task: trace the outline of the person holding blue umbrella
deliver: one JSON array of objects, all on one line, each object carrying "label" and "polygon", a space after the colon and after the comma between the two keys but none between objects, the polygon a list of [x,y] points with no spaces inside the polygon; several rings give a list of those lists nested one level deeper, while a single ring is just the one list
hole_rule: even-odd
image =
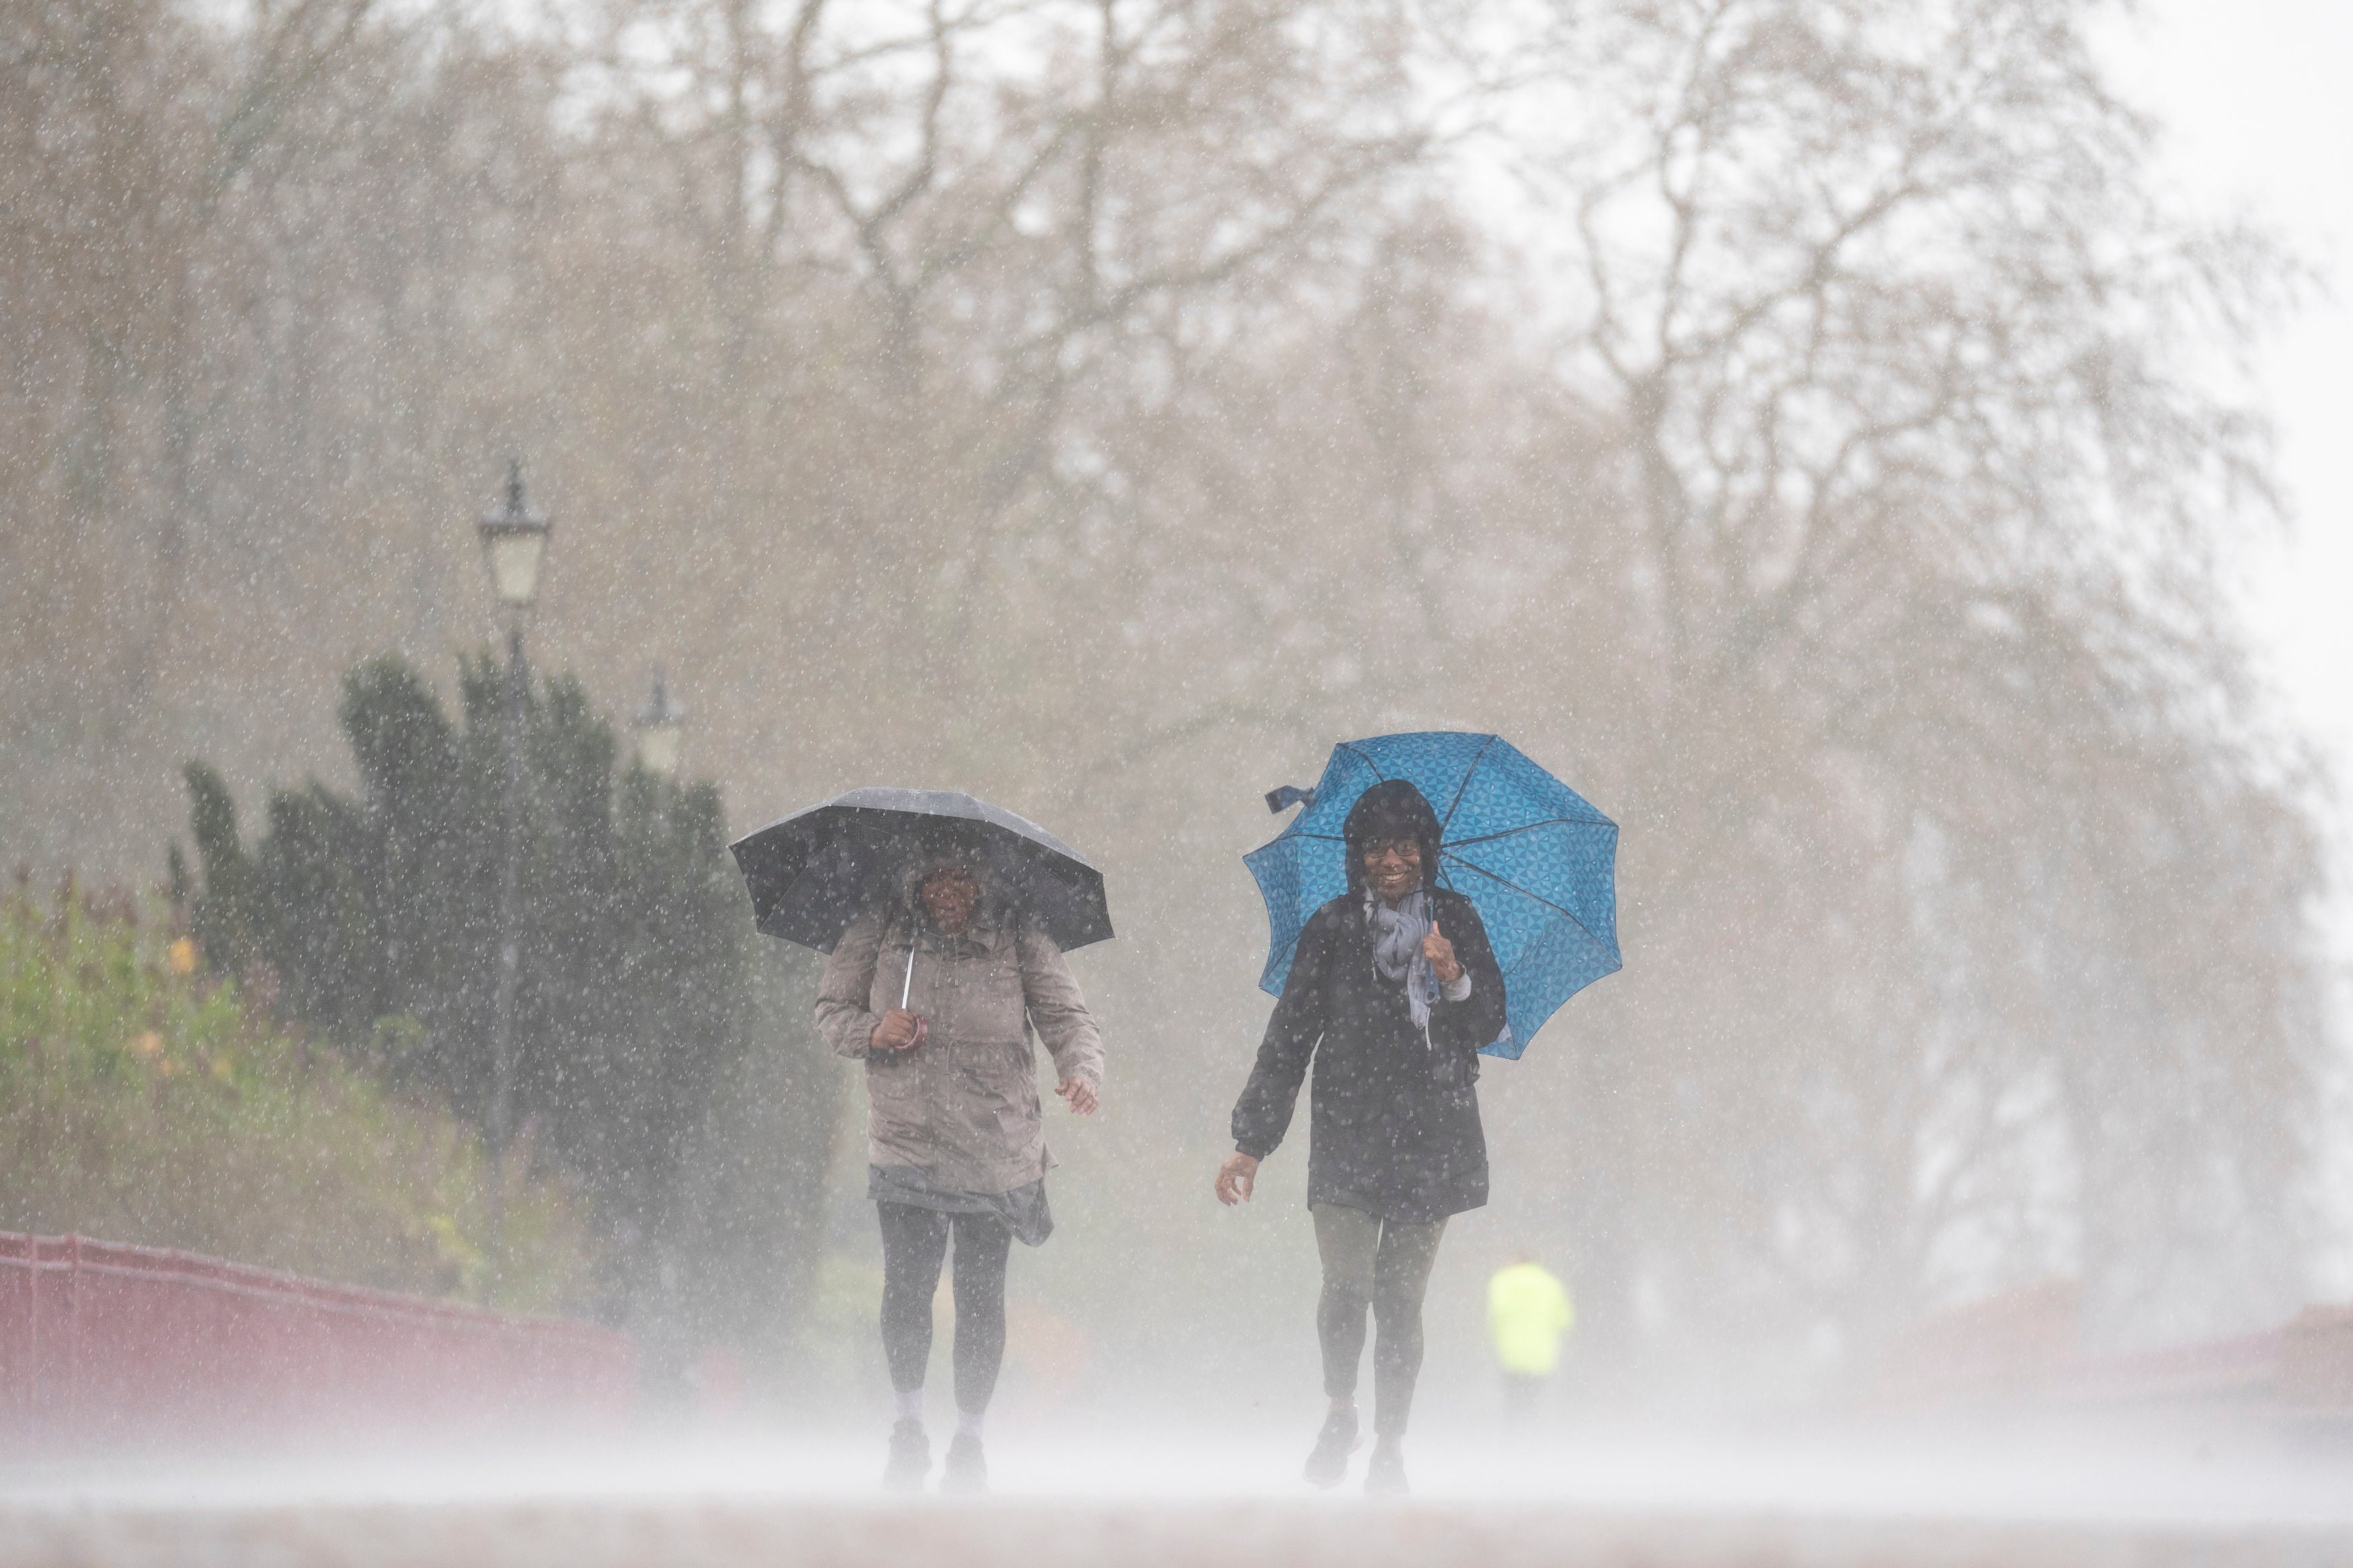
[{"label": "person holding blue umbrella", "polygon": [[1321,906],[1300,934],[1284,987],[1230,1122],[1236,1149],[1219,1171],[1217,1197],[1229,1207],[1251,1196],[1257,1167],[1283,1140],[1311,1058],[1315,1066],[1309,1154],[1309,1203],[1324,1271],[1316,1318],[1330,1410],[1303,1473],[1309,1483],[1328,1489],[1343,1479],[1359,1433],[1355,1398],[1369,1309],[1374,1321],[1375,1445],[1365,1485],[1377,1495],[1407,1490],[1401,1447],[1422,1356],[1421,1304],[1448,1218],[1487,1202],[1489,1168],[1476,1099],[1477,1053],[1506,1026],[1505,984],[1471,899],[1430,884],[1439,860],[1440,820],[1418,787],[1400,778],[1377,784],[1362,794],[1345,821],[1348,890]]},{"label": "person holding blue umbrella", "polygon": [[1547,1017],[1577,990],[1620,967],[1614,899],[1615,823],[1495,735],[1424,732],[1341,743],[1315,789],[1273,792],[1269,809],[1307,806],[1282,835],[1246,858],[1268,903],[1273,940],[1261,986],[1278,995],[1249,1081],[1231,1114],[1235,1149],[1218,1172],[1216,1196],[1229,1207],[1250,1199],[1258,1169],[1287,1133],[1300,1086],[1314,1063],[1308,1194],[1324,1272],[1316,1315],[1329,1412],[1303,1472],[1311,1485],[1337,1485],[1359,1437],[1355,1395],[1369,1309],[1375,1326],[1375,1445],[1365,1484],[1376,1495],[1408,1490],[1401,1448],[1422,1353],[1420,1307],[1448,1218],[1487,1202],[1490,1173],[1474,1087],[1482,1054],[1515,1059]]}]

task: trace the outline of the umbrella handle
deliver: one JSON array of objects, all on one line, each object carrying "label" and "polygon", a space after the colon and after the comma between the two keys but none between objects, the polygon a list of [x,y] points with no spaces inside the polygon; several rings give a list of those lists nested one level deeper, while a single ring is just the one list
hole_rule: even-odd
[{"label": "umbrella handle", "polygon": [[905,976],[902,984],[902,1011],[905,1010],[911,994],[913,969],[914,965],[914,945],[911,942]]}]

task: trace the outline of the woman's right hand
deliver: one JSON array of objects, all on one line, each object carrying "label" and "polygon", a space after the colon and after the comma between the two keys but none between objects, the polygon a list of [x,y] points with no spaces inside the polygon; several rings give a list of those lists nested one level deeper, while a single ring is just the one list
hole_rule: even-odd
[{"label": "woman's right hand", "polygon": [[1238,1151],[1227,1157],[1221,1165],[1216,1182],[1216,1194],[1221,1204],[1229,1207],[1250,1200],[1254,1187],[1255,1175],[1260,1163],[1258,1159]]},{"label": "woman's right hand", "polygon": [[883,1016],[870,1036],[870,1049],[881,1051],[896,1051],[905,1049],[916,1043],[922,1031],[918,1016],[902,1008],[891,1008]]}]

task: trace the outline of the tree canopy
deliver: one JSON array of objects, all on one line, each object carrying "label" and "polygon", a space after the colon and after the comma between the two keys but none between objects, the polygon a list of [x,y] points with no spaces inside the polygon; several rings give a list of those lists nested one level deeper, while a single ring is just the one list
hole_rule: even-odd
[{"label": "tree canopy", "polygon": [[[717,788],[707,782],[682,786],[617,761],[614,735],[576,679],[529,683],[524,717],[514,1122],[542,1163],[585,1192],[615,1264],[613,1311],[641,1311],[661,1266],[720,1265],[681,1238],[693,1215],[687,1170],[718,1116],[719,1089],[739,1079],[756,1031],[766,1052],[783,1050],[760,989],[744,894],[726,851]],[[174,876],[208,961],[269,991],[280,1011],[336,1040],[401,1089],[444,1103],[480,1131],[490,1131],[491,1016],[500,930],[504,669],[485,657],[462,665],[458,721],[418,671],[388,655],[362,663],[344,679],[341,718],[361,788],[348,796],[319,783],[269,793],[266,828],[248,848],[221,775],[201,762],[186,767],[201,885],[174,857]],[[830,1125],[830,1100],[818,1108],[815,1136]],[[773,1165],[776,1187],[789,1186],[789,1161]]]}]

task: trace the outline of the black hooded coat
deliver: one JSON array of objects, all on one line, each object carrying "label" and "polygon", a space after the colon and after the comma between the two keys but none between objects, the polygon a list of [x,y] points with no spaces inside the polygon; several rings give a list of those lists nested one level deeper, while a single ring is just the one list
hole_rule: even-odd
[{"label": "black hooded coat", "polygon": [[1380,974],[1358,863],[1363,838],[1408,826],[1421,842],[1423,867],[1436,868],[1439,824],[1412,785],[1394,780],[1369,790],[1346,821],[1351,890],[1317,909],[1300,935],[1286,984],[1268,1024],[1252,1074],[1232,1112],[1231,1130],[1238,1151],[1261,1160],[1282,1142],[1300,1087],[1313,1063],[1308,1202],[1357,1209],[1402,1221],[1432,1221],[1485,1205],[1489,1169],[1475,1092],[1479,1048],[1500,1036],[1506,1019],[1504,982],[1475,908],[1467,897],[1442,888],[1431,889],[1436,921],[1473,984],[1467,999],[1432,1002],[1428,1040],[1411,1020],[1405,984]]}]

